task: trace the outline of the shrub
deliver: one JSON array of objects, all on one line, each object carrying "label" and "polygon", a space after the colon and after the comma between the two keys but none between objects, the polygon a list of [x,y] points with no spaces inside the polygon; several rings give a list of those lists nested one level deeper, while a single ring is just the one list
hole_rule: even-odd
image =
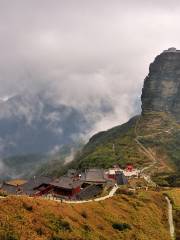
[{"label": "shrub", "polygon": [[119,188],[116,192],[116,194],[122,194],[130,196],[135,195],[135,193],[131,191],[130,191],[127,189],[121,189]]},{"label": "shrub", "polygon": [[24,218],[20,215],[17,215],[14,217],[18,220],[16,221],[22,221],[23,219]]},{"label": "shrub", "polygon": [[90,226],[86,224],[84,226],[83,224],[83,228],[86,232],[90,232],[91,230]]},{"label": "shrub", "polygon": [[70,224],[68,222],[61,220],[60,223],[60,228],[63,230],[67,230],[65,231],[70,230],[71,230]]},{"label": "shrub", "polygon": [[49,239],[52,240],[63,240],[63,238],[57,236],[53,236]]},{"label": "shrub", "polygon": [[67,221],[60,219],[54,218],[56,219],[52,219],[51,222],[51,226],[50,226],[52,230],[55,230],[53,231],[58,232],[62,230],[63,231],[71,231],[71,229],[70,225]]},{"label": "shrub", "polygon": [[103,230],[104,230],[104,226],[102,224],[98,224],[100,225],[97,225],[98,229]]},{"label": "shrub", "polygon": [[36,230],[36,231],[39,236],[43,235],[43,231],[41,227],[37,229]]},{"label": "shrub", "polygon": [[83,218],[87,218],[88,217],[86,211],[82,211],[81,214],[81,215]]},{"label": "shrub", "polygon": [[131,229],[131,226],[129,224],[125,223],[113,223],[112,226],[113,228],[119,230],[119,231],[123,231],[127,229]]},{"label": "shrub", "polygon": [[24,202],[23,204],[23,208],[27,210],[28,211],[32,211],[33,209],[32,205],[30,205]]},{"label": "shrub", "polygon": [[1,191],[0,192],[0,196],[2,197],[6,197],[7,195],[5,192]]},{"label": "shrub", "polygon": [[20,240],[20,238],[13,232],[9,232],[8,231],[0,233],[0,239],[3,240]]}]

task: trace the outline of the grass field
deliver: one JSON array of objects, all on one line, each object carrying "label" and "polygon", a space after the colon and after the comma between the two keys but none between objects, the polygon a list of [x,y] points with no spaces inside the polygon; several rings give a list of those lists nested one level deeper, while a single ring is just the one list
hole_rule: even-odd
[{"label": "grass field", "polygon": [[100,202],[94,202],[83,204],[71,204],[59,203],[47,200],[29,198],[25,197],[9,197],[4,199],[0,199],[0,239],[7,240],[92,240],[145,240],[170,240],[167,217],[167,205],[164,197],[161,193],[149,191],[147,192],[143,191],[133,195],[119,194],[108,200]]},{"label": "grass field", "polygon": [[174,208],[175,208],[180,210],[180,188],[175,188],[167,192],[169,197],[171,200],[173,204]]},{"label": "grass field", "polygon": [[170,198],[172,203],[173,203],[173,207],[174,211],[173,211],[175,227],[176,231],[176,239],[179,240],[180,238],[180,188],[174,188],[166,192],[166,193],[169,197]]}]

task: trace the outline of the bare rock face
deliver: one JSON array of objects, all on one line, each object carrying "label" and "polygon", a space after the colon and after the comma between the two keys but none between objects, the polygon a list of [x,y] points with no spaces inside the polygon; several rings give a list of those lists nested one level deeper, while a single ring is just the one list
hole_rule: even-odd
[{"label": "bare rock face", "polygon": [[155,60],[150,66],[148,75],[145,79],[141,97],[142,101],[142,114],[150,112],[166,112],[170,113],[180,122],[180,51],[174,48],[170,48],[155,58]]}]

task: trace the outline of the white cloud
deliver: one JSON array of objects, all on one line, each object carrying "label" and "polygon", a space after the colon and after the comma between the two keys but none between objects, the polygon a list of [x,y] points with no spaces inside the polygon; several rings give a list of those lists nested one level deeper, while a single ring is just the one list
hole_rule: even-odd
[{"label": "white cloud", "polygon": [[[87,117],[94,120],[95,126],[92,132],[108,128],[126,121],[134,112],[134,102],[141,102],[137,100],[140,94],[144,79],[148,72],[148,67],[156,55],[171,46],[180,47],[180,40],[179,15],[180,1],[155,0],[147,1],[124,1],[118,0],[108,1],[104,0],[94,1],[51,0],[29,1],[15,0],[11,2],[0,0],[0,53],[0,98],[19,92],[25,94],[30,91],[34,93],[43,92],[57,102],[72,106],[79,109],[85,113]],[[112,107],[112,111],[105,113],[101,111],[102,102],[105,102]],[[21,109],[29,118],[30,124],[32,109]]]}]

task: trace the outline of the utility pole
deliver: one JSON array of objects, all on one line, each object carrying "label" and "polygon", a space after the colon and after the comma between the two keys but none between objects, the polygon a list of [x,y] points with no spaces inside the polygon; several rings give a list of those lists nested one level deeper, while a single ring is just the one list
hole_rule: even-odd
[{"label": "utility pole", "polygon": [[113,142],[112,149],[115,154],[115,144]]}]

